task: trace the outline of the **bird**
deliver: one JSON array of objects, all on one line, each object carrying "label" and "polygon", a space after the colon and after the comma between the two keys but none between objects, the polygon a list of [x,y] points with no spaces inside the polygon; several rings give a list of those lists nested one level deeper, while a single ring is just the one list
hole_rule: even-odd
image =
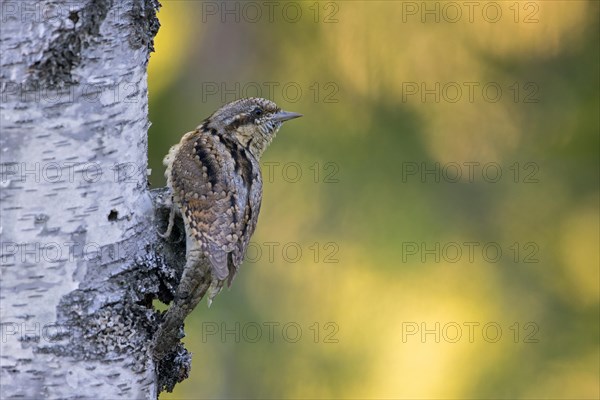
[{"label": "bird", "polygon": [[230,286],[244,258],[250,239],[256,228],[262,197],[262,178],[259,160],[284,122],[302,116],[302,114],[282,110],[273,102],[264,98],[253,97],[240,99],[224,105],[207,118],[194,130],[183,135],[179,143],[171,147],[163,161],[167,186],[171,192],[171,208],[166,233],[157,233],[165,239],[171,234],[176,214],[183,218],[186,241],[186,262],[174,298],[155,335],[153,353],[154,359],[161,360],[179,342],[179,331],[186,317],[208,292],[208,306],[226,282]]}]

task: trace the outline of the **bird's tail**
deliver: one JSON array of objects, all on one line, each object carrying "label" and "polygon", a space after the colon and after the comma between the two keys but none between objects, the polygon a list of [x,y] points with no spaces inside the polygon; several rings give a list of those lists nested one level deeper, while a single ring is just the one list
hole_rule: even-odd
[{"label": "bird's tail", "polygon": [[172,349],[174,348],[183,335],[179,334],[185,319],[191,312],[205,295],[208,291],[210,299],[214,298],[213,290],[209,291],[214,285],[213,282],[212,274],[205,269],[197,266],[190,268],[186,265],[182,278],[179,285],[173,302],[167,311],[161,324],[155,335],[152,352],[155,359],[160,360]]}]

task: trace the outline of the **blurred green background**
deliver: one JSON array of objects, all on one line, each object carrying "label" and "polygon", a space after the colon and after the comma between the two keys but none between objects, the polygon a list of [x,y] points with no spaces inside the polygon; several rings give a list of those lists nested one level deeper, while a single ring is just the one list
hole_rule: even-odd
[{"label": "blurred green background", "polygon": [[211,2],[162,0],[161,25],[149,68],[151,130],[149,143],[152,186],[164,186],[162,159],[169,147],[224,103],[247,96],[269,97],[285,109],[303,113],[305,117],[286,123],[263,158],[264,197],[259,222],[248,256],[230,291],[222,291],[209,310],[203,301],[186,323],[186,344],[194,353],[191,377],[161,399],[190,398],[353,398],[514,398],[595,399],[599,397],[599,1],[457,2],[338,1],[334,2]]}]

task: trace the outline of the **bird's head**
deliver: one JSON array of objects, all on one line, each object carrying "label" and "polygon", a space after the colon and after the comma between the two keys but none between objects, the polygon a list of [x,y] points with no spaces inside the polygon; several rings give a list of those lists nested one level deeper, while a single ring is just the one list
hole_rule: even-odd
[{"label": "bird's head", "polygon": [[269,100],[261,98],[244,98],[227,104],[220,108],[208,118],[204,123],[208,129],[214,129],[218,132],[223,132],[230,137],[235,139],[246,148],[258,159],[271,142],[274,137],[281,126],[285,121],[302,116],[301,114],[281,110],[275,103]]}]

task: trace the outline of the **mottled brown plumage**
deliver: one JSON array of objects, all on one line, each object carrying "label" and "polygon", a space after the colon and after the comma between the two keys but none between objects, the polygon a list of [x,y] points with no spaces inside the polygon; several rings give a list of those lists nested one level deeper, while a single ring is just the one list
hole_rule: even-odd
[{"label": "mottled brown plumage", "polygon": [[175,212],[182,215],[186,233],[186,263],[181,280],[174,299],[156,336],[154,355],[160,360],[178,340],[178,331],[185,318],[208,291],[209,303],[221,289],[225,281],[230,285],[245,255],[248,244],[256,226],[262,198],[262,183],[259,159],[274,137],[283,122],[301,115],[283,111],[271,101],[259,98],[249,98],[235,101],[224,106],[204,121],[196,130],[186,133],[178,144],[172,147],[163,162],[167,168],[165,174],[168,186],[172,192],[173,205],[168,228],[164,236],[168,236],[172,229]]}]

